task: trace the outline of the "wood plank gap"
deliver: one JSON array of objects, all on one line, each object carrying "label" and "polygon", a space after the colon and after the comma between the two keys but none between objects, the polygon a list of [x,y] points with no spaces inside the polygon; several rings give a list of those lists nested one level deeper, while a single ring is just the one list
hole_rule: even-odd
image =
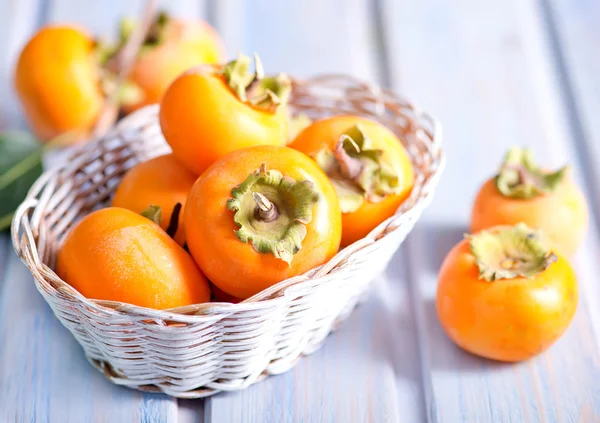
[{"label": "wood plank gap", "polygon": [[575,97],[573,79],[567,66],[564,47],[558,29],[555,10],[549,0],[539,0],[539,6],[553,62],[555,66],[559,92],[563,100],[563,107],[567,124],[567,129],[576,146],[575,153],[577,160],[581,166],[583,181],[588,189],[589,205],[591,210],[590,223],[600,229],[600,197],[595,187],[595,181],[600,180],[600,169],[595,169],[592,157],[593,153],[589,147],[590,143],[583,124],[581,111]]},{"label": "wood plank gap", "polygon": [[[422,307],[417,306],[422,299],[422,295],[420,291],[414,267],[410,258],[410,252],[412,244],[410,234],[401,247],[401,253],[405,267],[403,271],[404,280],[407,281],[410,307],[410,311],[415,320],[417,347],[419,359],[419,372],[421,380],[420,388],[422,401],[421,405],[422,415],[427,417],[427,422],[438,422],[439,420],[433,393],[433,385],[431,377],[431,364],[429,358],[430,354],[426,338],[427,332],[425,318]],[[369,16],[375,36],[375,55],[378,65],[376,70],[378,82],[382,87],[391,88],[393,83],[391,75],[391,63],[388,56],[389,48],[387,41],[386,33],[384,29],[383,8],[382,0],[375,0],[371,4]]]},{"label": "wood plank gap", "polygon": [[48,23],[49,16],[49,12],[51,8],[52,4],[52,0],[40,0],[40,3],[38,9],[36,20],[36,26],[38,29],[42,27]]}]

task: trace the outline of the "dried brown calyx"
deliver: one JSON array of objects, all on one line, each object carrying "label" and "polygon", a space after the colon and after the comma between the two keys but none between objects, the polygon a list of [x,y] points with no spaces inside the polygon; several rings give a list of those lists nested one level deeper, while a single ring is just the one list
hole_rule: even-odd
[{"label": "dried brown calyx", "polygon": [[224,65],[219,74],[223,75],[225,82],[237,97],[241,101],[250,105],[255,108],[272,113],[276,112],[280,106],[286,106],[292,87],[291,81],[287,75],[282,73],[272,77],[265,77],[262,63],[257,54],[254,54],[255,69],[254,73],[250,72],[250,67],[251,61],[249,57],[244,55],[239,55],[237,59],[231,61]]},{"label": "dried brown calyx", "polygon": [[[165,230],[168,235],[173,239],[179,227],[179,220],[182,207],[181,203],[176,203],[174,207],[170,217],[169,224]],[[141,215],[151,220],[155,223],[160,226],[162,217],[162,210],[160,206],[154,205],[149,205],[148,208],[143,211]]]},{"label": "dried brown calyx", "polygon": [[227,208],[234,212],[233,219],[239,229],[234,232],[241,242],[250,243],[255,250],[260,253],[271,254],[290,265],[295,254],[302,248],[302,244],[307,232],[306,226],[312,219],[312,207],[320,199],[311,181],[297,181],[276,170],[267,170],[264,164],[258,169],[249,175],[246,180],[232,190],[231,197],[226,204]]},{"label": "dried brown calyx", "polygon": [[494,281],[501,279],[511,279],[519,277],[533,278],[557,260],[557,256],[552,251],[540,233],[522,223],[512,227],[503,227],[493,231],[484,230],[476,234],[467,236],[472,253],[475,257],[479,272],[479,278],[483,280]]},{"label": "dried brown calyx", "polygon": [[139,22],[133,19],[125,18],[120,21],[119,28],[119,39],[115,42],[109,42],[97,39],[95,42],[94,51],[95,58],[99,66],[99,74],[103,93],[107,96],[116,89],[118,90],[118,104],[123,105],[137,104],[144,99],[144,91],[129,79],[120,83],[118,76],[120,71],[131,58],[126,56],[133,54],[125,48],[140,26],[148,26],[144,34],[137,51],[133,52],[134,56],[139,56],[161,44],[166,38],[166,29],[170,19],[166,12],[162,11],[153,15],[150,22]]},{"label": "dried brown calyx", "polygon": [[506,156],[498,174],[495,178],[495,183],[497,188],[501,194],[507,197],[521,199],[529,199],[544,195],[555,190],[563,180],[568,169],[566,166],[554,172],[546,172],[533,161],[531,150],[514,147],[509,150]]},{"label": "dried brown calyx", "polygon": [[383,160],[383,150],[372,149],[372,142],[366,135],[360,125],[355,125],[342,133],[334,150],[324,149],[317,153],[314,158],[317,163],[328,176],[335,188],[340,202],[342,213],[349,213],[355,211],[366,201],[375,203],[379,202],[389,195],[401,193],[401,185],[398,173]]}]

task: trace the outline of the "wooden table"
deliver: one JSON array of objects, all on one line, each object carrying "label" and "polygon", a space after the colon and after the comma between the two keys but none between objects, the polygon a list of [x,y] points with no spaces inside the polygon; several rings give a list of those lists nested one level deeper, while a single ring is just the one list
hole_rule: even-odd
[{"label": "wooden table", "polygon": [[[600,0],[286,0],[170,1],[167,8],[177,15],[205,17],[221,32],[231,53],[259,51],[267,70],[283,70],[301,76],[325,71],[350,73],[408,95],[440,119],[444,126],[448,165],[434,201],[376,285],[369,300],[357,309],[339,331],[329,337],[322,349],[300,361],[293,370],[236,393],[218,395],[204,401],[183,401],[113,386],[87,363],[80,348],[56,319],[33,286],[32,277],[15,256],[7,235],[0,237],[0,421],[101,422],[281,422],[286,421],[327,422],[600,422],[600,244],[598,240],[600,153]],[[436,275],[443,256],[466,230],[471,202],[480,183],[494,172],[507,146],[530,145],[543,162],[553,166],[569,162],[590,203],[593,216],[589,236],[574,261],[581,286],[579,310],[569,331],[545,354],[519,365],[503,365],[473,357],[456,348],[442,332],[434,310]],[[0,127],[24,125],[9,81],[19,48],[37,27],[46,23],[71,22],[83,24],[98,34],[114,29],[118,16],[139,13],[141,1],[97,0],[1,0],[0,5]]]}]

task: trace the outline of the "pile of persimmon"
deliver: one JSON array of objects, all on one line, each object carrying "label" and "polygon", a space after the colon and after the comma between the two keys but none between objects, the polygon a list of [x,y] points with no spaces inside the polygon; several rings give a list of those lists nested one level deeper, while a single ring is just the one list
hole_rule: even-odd
[{"label": "pile of persimmon", "polygon": [[253,72],[250,57],[242,56],[221,66],[197,67],[183,73],[167,88],[160,103],[159,119],[162,132],[173,152],[136,165],[125,174],[116,190],[111,206],[86,216],[70,230],[59,253],[57,273],[87,298],[120,301],[148,307],[167,308],[208,302],[211,290],[213,301],[237,302],[242,301],[285,279],[302,274],[328,261],[343,247],[363,237],[394,213],[411,192],[415,178],[411,162],[399,139],[389,130],[377,122],[357,116],[338,116],[311,122],[306,117],[290,120],[287,105],[293,83],[285,74],[265,76],[261,62],[256,55]]},{"label": "pile of persimmon", "polygon": [[568,328],[577,307],[578,295],[576,276],[568,261],[583,240],[588,223],[587,201],[572,180],[567,166],[555,171],[548,171],[535,164],[530,151],[513,147],[508,152],[499,172],[482,186],[474,202],[471,219],[471,234],[453,248],[446,257],[440,270],[437,294],[437,311],[443,327],[448,335],[457,345],[470,352],[484,357],[502,361],[518,361],[527,359],[549,348]]},{"label": "pile of persimmon", "polygon": [[[75,139],[85,137],[97,122],[107,96],[115,86],[122,59],[123,48],[136,25],[135,21],[123,20],[118,41],[107,42],[94,38],[83,28],[64,25],[47,26],[38,31],[27,43],[20,54],[14,76],[15,87],[32,130],[41,141],[48,141],[60,135],[69,134]],[[164,13],[158,13],[154,19],[129,72],[126,81],[119,90],[118,99],[122,110],[127,113],[145,105],[157,103],[168,86],[180,73],[193,66],[218,63],[223,59],[224,49],[221,40],[214,30],[205,22],[172,18]]]}]

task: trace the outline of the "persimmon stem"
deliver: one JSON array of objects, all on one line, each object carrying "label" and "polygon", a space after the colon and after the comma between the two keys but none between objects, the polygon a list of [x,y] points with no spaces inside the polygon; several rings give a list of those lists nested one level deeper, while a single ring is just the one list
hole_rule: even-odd
[{"label": "persimmon stem", "polygon": [[124,83],[132,67],[145,38],[151,26],[157,5],[157,0],[147,0],[145,5],[141,22],[135,29],[126,43],[118,54],[117,61],[118,65],[117,80],[115,86],[105,99],[104,104],[96,121],[91,133],[92,137],[98,137],[104,135],[113,125],[117,119],[119,108],[119,94],[120,88]]},{"label": "persimmon stem", "polygon": [[260,193],[256,192],[252,192],[252,197],[257,205],[257,214],[260,219],[266,222],[270,222],[276,219],[279,215],[277,208],[275,206],[267,197]]},{"label": "persimmon stem", "polygon": [[179,219],[182,206],[180,202],[176,203],[171,214],[169,224],[166,230],[166,232],[171,238],[175,238],[174,237],[177,232],[179,225]]}]

